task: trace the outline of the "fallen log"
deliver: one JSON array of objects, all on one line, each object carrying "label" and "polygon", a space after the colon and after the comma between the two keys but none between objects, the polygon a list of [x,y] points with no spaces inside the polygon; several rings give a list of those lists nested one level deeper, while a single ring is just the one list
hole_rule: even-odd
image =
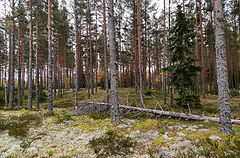
[{"label": "fallen log", "polygon": [[[216,117],[203,116],[199,115],[191,114],[182,113],[174,112],[164,111],[151,109],[147,109],[135,107],[130,106],[120,105],[119,107],[122,109],[135,111],[149,113],[162,116],[168,116],[176,118],[182,118],[180,119],[190,120],[203,121],[208,120],[213,122],[220,123],[220,119]],[[110,110],[110,104],[95,102],[87,102],[88,105],[97,105],[104,106],[106,109],[106,106],[109,106],[108,110],[109,108]],[[240,120],[233,120],[232,118],[232,124],[236,124],[240,125]]]}]

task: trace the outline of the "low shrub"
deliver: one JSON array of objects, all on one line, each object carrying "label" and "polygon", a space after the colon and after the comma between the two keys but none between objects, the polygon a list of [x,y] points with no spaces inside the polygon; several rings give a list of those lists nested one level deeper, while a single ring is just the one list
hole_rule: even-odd
[{"label": "low shrub", "polygon": [[20,137],[26,137],[28,133],[29,128],[26,122],[12,122],[8,128],[9,130],[8,132],[9,136]]},{"label": "low shrub", "polygon": [[42,89],[40,89],[40,98],[39,99],[40,103],[47,101],[47,96],[46,92]]},{"label": "low shrub", "polygon": [[105,131],[106,136],[107,135],[113,135],[115,131],[113,130],[115,129],[109,128]]},{"label": "low shrub", "polygon": [[176,99],[177,106],[182,107],[187,109],[188,108],[201,109],[202,107],[201,103],[200,102],[200,96],[196,95],[186,94],[187,95],[178,96],[180,97]]},{"label": "low shrub", "polygon": [[0,131],[6,130],[8,127],[8,121],[2,118],[0,118]]},{"label": "low shrub", "polygon": [[0,106],[4,106],[5,104],[5,94],[3,89],[0,89]]},{"label": "low shrub", "polygon": [[26,115],[18,116],[14,116],[8,119],[0,118],[0,131],[8,130],[8,132],[9,136],[20,137],[26,137],[28,133],[30,125],[31,126],[39,125],[40,124],[42,120],[41,117],[33,114],[24,114]]},{"label": "low shrub", "polygon": [[33,141],[25,140],[24,141],[20,143],[20,147],[24,149],[24,150],[28,148],[29,146],[30,148],[30,146],[32,142]]},{"label": "low shrub", "polygon": [[133,147],[134,147],[136,143],[131,139],[131,138],[118,135],[118,134],[111,129],[108,129],[103,136],[102,136],[98,138],[93,138],[93,139],[89,141],[89,147],[95,152],[97,157],[101,157],[118,156],[125,156],[132,153],[133,152],[129,149]]},{"label": "low shrub", "polygon": [[62,114],[58,114],[57,117],[56,123],[58,124],[62,123],[66,121],[73,120],[72,118],[72,114],[68,113],[60,113]]},{"label": "low shrub", "polygon": [[150,90],[145,90],[144,93],[144,95],[149,96],[150,96],[154,93]]},{"label": "low shrub", "polygon": [[214,140],[208,139],[210,138],[206,138],[202,140],[201,139],[201,144],[205,146],[205,147],[201,153],[203,156],[208,157],[213,157],[219,158],[217,157],[226,158],[239,158],[240,152],[240,137],[238,136],[226,136],[224,139],[219,142]]},{"label": "low shrub", "polygon": [[106,119],[106,118],[110,118],[111,117],[107,114],[103,113],[91,113],[93,114],[89,114],[89,117],[95,120]]},{"label": "low shrub", "polygon": [[68,98],[64,99],[60,99],[55,101],[54,103],[54,107],[61,108],[75,107],[74,106],[74,99],[72,98]]}]

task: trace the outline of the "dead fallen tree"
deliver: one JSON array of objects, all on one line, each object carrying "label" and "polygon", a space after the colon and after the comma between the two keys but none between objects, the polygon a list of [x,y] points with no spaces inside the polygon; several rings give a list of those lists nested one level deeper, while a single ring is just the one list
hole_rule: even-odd
[{"label": "dead fallen tree", "polygon": [[[202,121],[208,120],[213,122],[220,123],[220,122],[219,118],[215,117],[204,116],[191,114],[182,113],[165,111],[150,109],[146,109],[135,107],[130,106],[120,105],[120,111],[125,111],[124,114],[127,110],[127,112],[133,112],[148,113],[160,116],[166,116],[175,118],[179,118],[187,120],[191,120]],[[81,102],[77,108],[78,111],[81,111],[81,113],[95,113],[104,112],[109,113],[111,108],[111,106],[110,104],[95,102]],[[240,125],[240,120],[232,120],[232,123]]]}]

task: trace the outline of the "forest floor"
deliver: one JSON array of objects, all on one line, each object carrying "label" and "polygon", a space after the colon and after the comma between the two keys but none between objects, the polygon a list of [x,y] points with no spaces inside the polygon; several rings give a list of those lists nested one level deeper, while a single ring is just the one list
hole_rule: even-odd
[{"label": "forest floor", "polygon": [[[65,96],[56,96],[55,103],[54,114],[49,113],[45,110],[38,111],[16,110],[10,110],[4,109],[0,110],[0,157],[7,158],[11,157],[15,158],[40,157],[47,157],[66,158],[77,157],[81,158],[102,157],[119,157],[140,158],[163,157],[175,158],[219,157],[226,157],[237,158],[240,154],[240,125],[234,125],[236,136],[230,136],[224,135],[219,132],[219,125],[208,121],[198,122],[200,121],[186,121],[164,117],[156,119],[141,115],[123,117],[120,125],[112,125],[109,115],[103,114],[75,115],[74,110],[72,106],[74,94],[70,93]],[[217,102],[215,96],[208,96],[208,98],[203,99],[204,107],[198,110],[192,110],[191,113],[205,113],[212,116],[217,116]],[[122,104],[136,106],[138,100],[137,93],[131,89],[124,89],[120,91],[120,99]],[[147,108],[154,108],[157,101],[165,110],[172,110],[176,111],[187,112],[187,110],[171,107],[162,104],[160,97],[157,97],[157,92],[154,93],[156,100],[147,95],[145,96]],[[100,90],[97,94],[93,95],[91,99],[101,100],[104,96],[104,92]],[[86,100],[84,91],[80,95],[81,100]],[[233,106],[239,108],[237,100]],[[42,107],[47,105],[43,102]],[[234,101],[239,99],[233,98]]]}]

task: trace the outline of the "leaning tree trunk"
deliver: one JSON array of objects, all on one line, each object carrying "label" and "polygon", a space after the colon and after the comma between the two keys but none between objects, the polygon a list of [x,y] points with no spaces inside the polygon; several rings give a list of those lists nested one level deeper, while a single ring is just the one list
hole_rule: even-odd
[{"label": "leaning tree trunk", "polygon": [[216,0],[215,3],[215,26],[216,24],[215,32],[216,50],[216,54],[217,74],[218,91],[219,99],[220,119],[220,131],[223,133],[228,134],[232,134],[233,132],[231,120],[230,99],[228,78],[228,74],[226,58],[226,48],[224,36],[224,32],[223,27],[224,27],[223,20],[223,5],[221,0]]},{"label": "leaning tree trunk", "polygon": [[119,106],[118,89],[117,70],[117,60],[116,45],[115,36],[114,17],[114,7],[113,0],[108,0],[108,5],[109,9],[108,9],[109,27],[109,42],[110,58],[110,62],[111,80],[111,102],[112,108],[111,106],[112,112],[111,110],[112,122],[113,124],[117,124],[120,123],[120,117]]},{"label": "leaning tree trunk", "polygon": [[30,0],[29,4],[30,16],[29,31],[29,67],[28,82],[28,110],[32,110],[32,77],[33,63],[32,64],[33,57],[33,53],[32,42],[33,34],[32,36],[33,32],[32,19],[32,0]]},{"label": "leaning tree trunk", "polygon": [[52,52],[51,35],[51,4],[52,4],[51,0],[48,0],[48,111],[53,111],[53,89],[52,91],[53,85],[52,81],[53,77],[53,72],[52,68],[53,70]]}]

